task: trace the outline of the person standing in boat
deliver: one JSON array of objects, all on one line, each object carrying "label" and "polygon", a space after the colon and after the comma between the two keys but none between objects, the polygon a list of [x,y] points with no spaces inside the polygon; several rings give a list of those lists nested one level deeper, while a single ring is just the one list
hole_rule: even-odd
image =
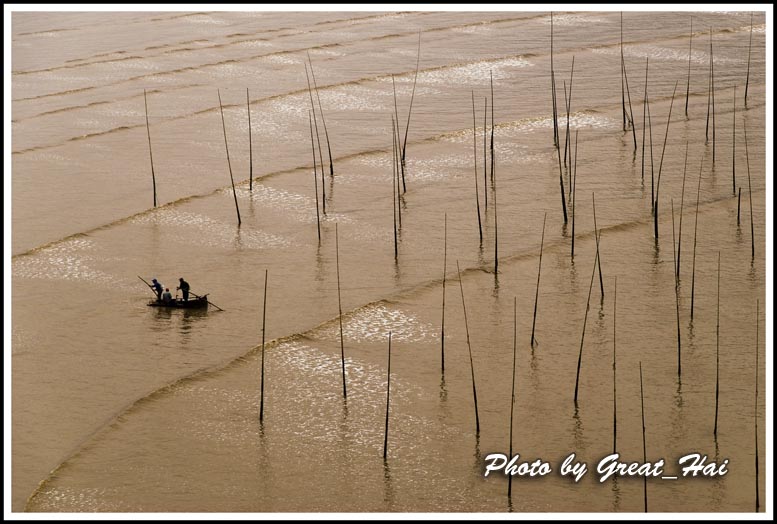
[{"label": "person standing in boat", "polygon": [[162,295],[162,301],[166,303],[169,303],[173,301],[173,297],[169,289],[167,287]]},{"label": "person standing in boat", "polygon": [[164,289],[162,285],[158,282],[156,278],[152,279],[153,284],[150,286],[152,289],[157,295],[157,300],[160,301],[162,300],[163,290]]},{"label": "person standing in boat", "polygon": [[175,289],[179,289],[182,291],[183,297],[184,302],[188,302],[189,292],[190,287],[189,283],[185,281],[181,276],[179,279],[180,286]]}]

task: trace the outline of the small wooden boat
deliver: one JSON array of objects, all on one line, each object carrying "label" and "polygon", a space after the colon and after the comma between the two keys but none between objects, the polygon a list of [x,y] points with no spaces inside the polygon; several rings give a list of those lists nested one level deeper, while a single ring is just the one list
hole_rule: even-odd
[{"label": "small wooden boat", "polygon": [[204,309],[208,307],[207,293],[206,295],[200,296],[196,298],[185,301],[181,299],[176,299],[166,302],[158,300],[151,301],[147,305],[151,307],[170,308],[197,309]]}]

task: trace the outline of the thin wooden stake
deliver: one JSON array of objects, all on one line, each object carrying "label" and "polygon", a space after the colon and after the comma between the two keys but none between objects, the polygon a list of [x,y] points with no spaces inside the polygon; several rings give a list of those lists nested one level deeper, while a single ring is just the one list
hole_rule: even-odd
[{"label": "thin wooden stake", "polygon": [[391,331],[389,331],[388,354],[387,377],[387,391],[386,410],[385,425],[384,438],[383,455],[383,459],[386,460],[387,456],[387,446],[388,436],[389,420],[390,386],[390,376],[391,356]]},{"label": "thin wooden stake", "polygon": [[147,102],[147,98],[146,91],[144,88],[144,97],[145,113],[147,128],[147,132],[149,147],[149,151],[151,167],[152,178],[153,198],[153,203],[154,207],[157,207],[157,199],[155,177],[152,152],[151,142],[150,135],[150,129],[148,117]]},{"label": "thin wooden stake", "polygon": [[577,368],[575,389],[574,398],[574,404],[577,405],[580,372],[582,359],[582,354],[587,318],[590,307],[590,299],[594,278],[596,271],[598,256],[598,250],[597,250],[593,266],[586,308],[582,333],[581,337],[581,341],[578,359]]},{"label": "thin wooden stake", "polygon": [[466,337],[469,353],[473,391],[473,397],[475,410],[476,424],[476,435],[479,435],[479,420],[477,400],[475,377],[470,340],[468,329],[468,325],[465,302],[464,299],[463,287],[458,260],[457,261],[457,272],[459,280],[464,314]]},{"label": "thin wooden stake", "polygon": [[[514,297],[514,333],[513,356],[512,382],[511,391],[511,408],[510,417],[509,440],[509,457],[512,458],[513,448],[513,421],[514,415],[515,393],[516,359],[517,361],[517,297]],[[508,475],[508,499],[511,495],[512,475]]]},{"label": "thin wooden stake", "polygon": [[480,243],[482,244],[483,239],[482,230],[481,216],[479,202],[478,175],[477,172],[477,157],[476,144],[477,142],[475,108],[474,101],[474,91],[472,91],[473,122],[473,148],[475,176],[476,198],[477,212]]},{"label": "thin wooden stake", "polygon": [[614,288],[613,319],[613,394],[613,453],[616,453],[617,445],[616,447],[617,439],[617,401],[616,378],[616,323],[617,289],[617,276],[615,276]]},{"label": "thin wooden stake", "polygon": [[[643,463],[647,463],[646,456],[645,418],[644,415],[644,397],[643,388],[642,373],[641,360],[639,364],[640,374],[640,389],[641,405],[642,425],[643,447]],[[646,474],[643,478],[644,507],[644,510],[647,514],[648,510],[647,483],[647,478]]]},{"label": "thin wooden stake", "polygon": [[691,15],[691,27],[689,35],[689,51],[688,70],[687,81],[686,94],[685,113],[686,119],[688,116],[689,91],[690,85],[691,63],[692,49],[693,23],[693,18]]},{"label": "thin wooden stake", "polygon": [[703,162],[703,155],[700,164],[699,178],[698,180],[695,219],[694,234],[693,251],[692,276],[691,299],[691,305],[690,318],[693,322],[694,308],[695,284],[695,266],[696,252],[697,238],[698,216],[700,189],[702,176]]},{"label": "thin wooden stake", "polygon": [[715,400],[715,412],[714,429],[713,433],[716,438],[717,434],[718,416],[719,394],[719,350],[720,304],[720,251],[718,254],[718,267],[717,290],[717,305],[716,328],[716,377]]},{"label": "thin wooden stake", "polygon": [[654,230],[655,238],[657,241],[659,236],[658,231],[658,208],[660,184],[661,175],[665,149],[668,136],[669,125],[671,120],[672,107],[677,85],[677,82],[676,82],[670,104],[670,108],[668,116],[665,137],[659,168],[658,178],[656,184],[656,191],[654,205]]},{"label": "thin wooden stake", "polygon": [[534,312],[533,317],[531,339],[531,347],[534,348],[536,342],[535,335],[535,328],[538,304],[539,284],[540,284],[541,268],[542,257],[544,242],[544,236],[545,224],[547,215],[547,211],[544,215],[541,241],[541,245],[539,261],[538,268],[538,275],[535,296]]},{"label": "thin wooden stake", "polygon": [[344,398],[347,398],[344,353],[343,328],[342,325],[342,309],[341,302],[340,283],[339,260],[339,248],[338,225],[336,222],[336,263],[337,277],[338,295],[339,325],[340,329],[341,355],[342,372],[343,382],[343,388]]},{"label": "thin wooden stake", "polygon": [[312,118],[309,110],[309,118],[311,141],[313,156],[314,184],[316,203],[316,212],[317,224],[318,240],[320,245],[321,239],[321,233],[320,222],[319,207],[318,180],[316,166],[316,162],[315,147],[313,137],[313,129]]},{"label": "thin wooden stake", "polygon": [[227,138],[224,117],[223,113],[223,109],[220,96],[220,90],[217,90],[219,100],[221,115],[223,129],[224,133],[226,154],[227,158],[230,177],[236,209],[238,221],[238,226],[241,226],[241,221],[239,209],[231,167],[228,149]]},{"label": "thin wooden stake", "polygon": [[247,112],[248,120],[249,142],[249,191],[252,191],[253,173],[252,146],[252,137],[251,118],[250,105],[249,90],[250,89],[246,88]]},{"label": "thin wooden stake", "polygon": [[746,161],[748,176],[748,187],[750,207],[751,235],[751,260],[754,261],[754,256],[755,252],[754,247],[754,219],[752,205],[752,193],[750,173],[749,164],[749,157],[747,136],[746,127],[746,122],[747,121],[743,120],[743,126],[745,143],[746,153]]},{"label": "thin wooden stake", "polygon": [[[333,176],[333,161],[332,159],[330,142],[328,136],[328,132],[321,103],[316,81],[314,71],[310,57],[309,52],[307,54],[310,66],[310,70],[311,74],[314,84],[314,88],[316,92],[319,109],[325,133],[325,137],[327,145],[330,167],[330,176]],[[323,171],[323,165],[322,168]]]},{"label": "thin wooden stake", "polygon": [[266,268],[265,274],[264,295],[263,304],[262,327],[262,346],[261,353],[262,357],[261,370],[260,403],[260,413],[259,415],[260,423],[263,422],[264,391],[265,375],[265,353],[266,313],[267,288],[268,272]]},{"label": "thin wooden stake", "polygon": [[443,291],[442,302],[442,310],[441,333],[441,371],[444,375],[444,347],[445,333],[444,329],[445,325],[445,298],[446,284],[447,262],[447,212],[444,215],[444,264],[442,290]]}]

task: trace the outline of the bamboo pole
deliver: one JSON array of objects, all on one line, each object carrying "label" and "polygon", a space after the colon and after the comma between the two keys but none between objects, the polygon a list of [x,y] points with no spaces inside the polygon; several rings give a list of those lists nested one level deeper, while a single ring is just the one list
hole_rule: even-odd
[{"label": "bamboo pole", "polygon": [[754,261],[754,256],[755,252],[754,247],[754,219],[752,205],[752,193],[750,173],[749,164],[749,157],[747,136],[746,127],[746,122],[747,121],[743,120],[743,126],[745,143],[746,153],[746,161],[748,176],[748,187],[750,207],[751,235],[751,261]]},{"label": "bamboo pole", "polygon": [[392,179],[391,183],[392,187],[392,200],[393,222],[394,243],[395,261],[396,263],[398,260],[398,250],[397,227],[397,190],[395,183],[397,179],[396,168],[396,155],[395,124],[392,116]]},{"label": "bamboo pole", "polygon": [[674,217],[673,199],[669,202],[671,202],[673,236],[673,248],[674,268],[675,286],[674,286],[676,301],[677,338],[678,358],[677,362],[678,378],[681,377],[681,337],[680,328],[679,305],[679,301],[678,278],[676,254],[675,252]]},{"label": "bamboo pole", "polygon": [[150,129],[148,117],[147,100],[146,90],[144,88],[144,97],[145,113],[147,129],[147,133],[149,146],[149,151],[151,167],[152,178],[153,200],[153,206],[157,208],[157,198],[154,167],[153,161],[151,142],[150,133]]},{"label": "bamboo pole", "polygon": [[[647,98],[648,74],[648,62],[649,58],[646,58],[645,91],[643,101],[643,115],[642,138],[642,152],[641,173],[641,177],[643,184],[644,182],[645,153],[646,122],[646,118],[647,106],[646,108]],[[651,194],[651,202],[653,196]],[[652,192],[652,185],[651,190]]]},{"label": "bamboo pole", "polygon": [[[647,463],[646,456],[645,418],[644,413],[644,397],[643,388],[642,373],[641,360],[639,364],[640,374],[640,390],[641,406],[642,426],[643,448],[643,463]],[[647,514],[648,510],[647,483],[647,478],[646,474],[643,478],[644,507],[644,510]]]},{"label": "bamboo pole", "polygon": [[[514,297],[514,333],[513,356],[512,381],[511,390],[511,408],[510,417],[509,440],[509,457],[512,458],[513,450],[513,425],[515,396],[515,384],[517,352],[517,297]],[[512,475],[508,475],[508,498],[511,498]]]},{"label": "bamboo pole", "polygon": [[668,116],[664,144],[662,150],[661,160],[660,160],[658,177],[656,184],[656,194],[654,204],[654,230],[656,242],[658,239],[658,208],[660,184],[662,168],[668,133],[672,110],[674,97],[676,92],[677,82],[676,82],[672,97],[670,104],[670,108]]},{"label": "bamboo pole", "polygon": [[386,418],[385,416],[385,420],[384,443],[383,450],[383,459],[386,460],[387,456],[388,429],[389,427],[389,416],[390,394],[390,383],[391,349],[391,331],[389,331],[388,354],[387,377]]},{"label": "bamboo pole", "polygon": [[487,213],[488,206],[488,172],[487,151],[488,153],[487,144],[487,125],[488,103],[488,98],[485,96],[484,103],[484,115],[483,138],[483,153],[484,161],[483,165],[484,177],[484,208]]},{"label": "bamboo pole", "polygon": [[747,101],[749,82],[750,63],[752,46],[753,24],[753,15],[751,11],[751,25],[749,47],[748,52],[748,56],[747,71],[745,92],[744,99],[744,105],[747,109]]},{"label": "bamboo pole", "polygon": [[649,100],[648,96],[647,105],[648,127],[649,137],[651,172],[651,213],[652,215],[655,211],[653,203],[655,202],[654,191],[654,180],[655,176],[654,167],[653,148],[652,131],[652,120],[650,111]]},{"label": "bamboo pole", "polygon": [[535,296],[534,312],[533,317],[531,339],[531,346],[533,350],[536,341],[535,336],[535,329],[537,312],[539,288],[541,272],[542,252],[543,254],[545,224],[547,215],[547,211],[544,215],[541,241],[541,245],[539,261],[538,268],[538,275]]},{"label": "bamboo pole", "polygon": [[238,226],[241,226],[241,221],[239,209],[234,182],[229,155],[228,148],[224,117],[223,113],[223,109],[220,96],[220,90],[217,90],[219,100],[221,115],[223,129],[225,142],[225,147],[230,177],[236,209],[238,221]]},{"label": "bamboo pole", "polygon": [[755,511],[759,513],[760,505],[759,474],[758,434],[758,387],[759,365],[758,345],[759,327],[759,302],[757,299],[756,320],[756,345],[755,388],[754,426],[755,444],[755,489],[756,493],[755,502]]},{"label": "bamboo pole", "polygon": [[703,162],[703,156],[700,162],[700,168],[697,189],[696,209],[695,216],[693,251],[692,277],[691,298],[691,307],[690,316],[691,322],[693,321],[694,309],[695,285],[695,266],[696,252],[697,238],[698,216],[700,189],[702,176]]},{"label": "bamboo pole", "polygon": [[250,89],[246,88],[247,112],[248,121],[249,141],[249,191],[252,191],[253,173],[252,146],[252,137],[251,118],[250,105],[249,90]]},{"label": "bamboo pole", "polygon": [[402,213],[401,204],[400,183],[400,157],[399,134],[398,122],[395,126],[393,138],[394,142],[394,154],[393,159],[395,167],[395,175],[396,187],[397,201],[398,221],[399,229],[401,232],[402,224]]},{"label": "bamboo pole", "polygon": [[322,213],[326,216],[326,194],[325,190],[324,167],[320,137],[317,125],[317,121],[315,107],[312,96],[312,90],[309,77],[307,64],[305,64],[305,69],[308,87],[309,96],[313,115],[313,120],[315,129],[316,139],[318,144],[319,162],[321,166],[322,209]]},{"label": "bamboo pole", "polygon": [[732,188],[733,194],[736,194],[736,179],[735,170],[736,148],[736,84],[734,87],[733,113],[732,124]]},{"label": "bamboo pole", "polygon": [[340,332],[341,357],[344,398],[347,398],[344,353],[343,328],[342,325],[342,311],[341,300],[340,283],[339,260],[339,247],[338,224],[335,222],[336,230],[336,265],[337,277],[338,299],[338,304],[339,316],[338,314]]},{"label": "bamboo pole", "polygon": [[559,148],[557,116],[557,105],[556,96],[555,77],[553,61],[553,13],[551,10],[550,17],[550,54],[551,76],[552,113],[553,123],[554,147]]},{"label": "bamboo pole", "polygon": [[309,110],[309,118],[311,141],[313,156],[314,184],[316,203],[316,213],[317,223],[318,241],[320,245],[321,239],[321,233],[320,222],[319,207],[318,180],[316,168],[316,164],[315,147],[313,137],[313,129],[312,118]]},{"label": "bamboo pole", "polygon": [[582,352],[588,313],[590,308],[590,300],[594,277],[596,272],[596,265],[598,258],[598,250],[597,250],[593,266],[586,308],[582,333],[581,337],[581,341],[578,359],[574,398],[574,403],[577,407],[579,380],[582,358]]},{"label": "bamboo pole", "polygon": [[636,155],[637,146],[636,135],[636,131],[634,123],[633,112],[630,96],[630,92],[628,80],[627,72],[624,59],[623,64],[623,74],[625,81],[626,93],[629,106],[629,118],[631,126],[633,138],[634,150],[634,155]]},{"label": "bamboo pole", "polygon": [[262,346],[261,353],[262,357],[261,370],[261,384],[260,389],[261,393],[260,398],[260,411],[259,418],[261,424],[263,421],[264,393],[265,375],[265,354],[266,314],[267,285],[268,275],[268,271],[266,268],[265,274],[264,295],[263,304],[262,327]]},{"label": "bamboo pole", "polygon": [[689,93],[690,83],[691,65],[692,49],[693,23],[693,18],[691,15],[691,27],[689,35],[689,51],[688,68],[687,83],[686,92],[685,115],[688,119],[688,113]]},{"label": "bamboo pole", "polygon": [[[319,109],[325,133],[325,137],[327,145],[330,167],[330,176],[333,176],[333,161],[332,159],[330,142],[329,140],[327,127],[325,121],[323,110],[321,103],[316,81],[314,71],[310,57],[309,52],[307,52],[308,59],[310,66],[310,70],[311,74],[314,84],[314,88],[316,92]],[[323,165],[322,170],[323,172]]]},{"label": "bamboo pole", "polygon": [[705,146],[709,141],[709,127],[711,107],[712,95],[712,38],[711,27],[709,28],[710,50],[710,56],[708,76],[708,98],[707,113],[705,127]]},{"label": "bamboo pole", "polygon": [[401,164],[403,188],[403,193],[406,192],[405,181],[406,153],[407,138],[409,133],[409,127],[415,92],[420,62],[421,36],[421,32],[419,32],[418,44],[417,61],[416,69],[409,108],[408,112],[408,116],[406,124],[406,128],[401,150]]},{"label": "bamboo pole", "polygon": [[498,272],[498,259],[499,261],[498,252],[498,221],[496,191],[496,180],[494,175],[494,171],[495,161],[492,155],[492,182],[494,194],[493,196],[494,218],[494,224],[495,228],[494,235],[494,274],[496,275]]},{"label": "bamboo pole", "polygon": [[563,214],[564,218],[564,224],[566,225],[568,221],[566,205],[566,199],[563,181],[562,168],[561,158],[560,145],[557,148],[557,153],[559,169],[560,193],[561,197]]},{"label": "bamboo pole", "polygon": [[617,445],[616,447],[617,439],[617,401],[616,378],[616,327],[617,293],[617,275],[614,282],[614,288],[613,319],[613,394],[613,453],[616,453]]},{"label": "bamboo pole", "polygon": [[718,417],[719,393],[719,350],[720,304],[720,251],[718,254],[718,267],[717,290],[717,300],[716,335],[716,376],[715,399],[715,412],[714,429],[713,433],[716,439],[717,435]]},{"label": "bamboo pole", "polygon": [[476,144],[477,142],[475,109],[474,100],[474,91],[472,91],[473,124],[473,148],[474,154],[473,154],[475,174],[476,199],[479,233],[480,243],[482,244],[483,239],[482,230],[481,216],[479,202],[478,175],[477,172],[477,157]]},{"label": "bamboo pole", "polygon": [[444,264],[442,290],[443,291],[442,302],[442,310],[441,333],[441,371],[444,375],[444,366],[445,358],[444,360],[445,320],[445,298],[446,284],[447,262],[447,212],[444,215]]},{"label": "bamboo pole", "polygon": [[740,221],[741,201],[741,186],[738,190],[737,197],[737,223],[738,229],[740,225]]},{"label": "bamboo pole", "polygon": [[492,183],[494,180],[495,159],[494,154],[494,104],[493,81],[493,75],[491,70],[490,72],[491,101],[491,130],[490,141],[491,163],[491,177]]},{"label": "bamboo pole", "polygon": [[715,95],[714,72],[714,61],[713,57],[712,36],[710,31],[710,44],[711,66],[711,81],[712,111],[712,125],[713,147],[713,151],[712,162],[714,167],[716,156],[716,129],[715,106]]},{"label": "bamboo pole", "polygon": [[596,259],[598,266],[600,284],[601,294],[602,301],[604,297],[603,276],[601,268],[601,259],[599,247],[600,236],[601,234],[596,224],[595,203],[595,196],[592,192],[593,211],[594,225],[594,229],[596,244]]},{"label": "bamboo pole", "polygon": [[[567,116],[566,129],[565,143],[564,162],[567,166],[567,148],[569,147],[571,138],[570,131],[570,115],[571,105],[572,89],[574,69],[574,64],[575,58],[573,54],[572,60],[568,98],[567,99],[566,84],[564,83],[565,98],[566,104],[566,112]],[[571,163],[571,152],[570,154],[569,163]]]},{"label": "bamboo pole", "polygon": [[625,93],[625,88],[623,74],[624,70],[623,37],[623,14],[621,10],[620,15],[620,48],[621,76],[622,98],[622,124],[624,133],[627,129],[626,124]]},{"label": "bamboo pole", "polygon": [[570,184],[572,191],[572,200],[571,204],[572,220],[571,249],[571,258],[574,259],[575,233],[575,216],[576,194],[576,168],[577,150],[577,146],[578,130],[576,130],[575,137],[575,158],[574,167],[572,170],[573,175],[571,178]]},{"label": "bamboo pole", "polygon": [[681,199],[679,221],[677,248],[676,273],[676,277],[677,285],[679,285],[681,268],[680,259],[682,236],[683,209],[684,203],[684,191],[686,178],[688,151],[688,142],[686,139],[686,150],[684,164],[683,177],[681,195]]},{"label": "bamboo pole", "polygon": [[463,287],[458,260],[457,261],[457,272],[459,280],[464,314],[466,337],[469,352],[469,356],[471,368],[471,373],[473,392],[473,397],[475,410],[476,426],[476,436],[479,436],[479,420],[477,400],[474,366],[472,356],[471,346],[468,328],[466,309],[464,298]]}]

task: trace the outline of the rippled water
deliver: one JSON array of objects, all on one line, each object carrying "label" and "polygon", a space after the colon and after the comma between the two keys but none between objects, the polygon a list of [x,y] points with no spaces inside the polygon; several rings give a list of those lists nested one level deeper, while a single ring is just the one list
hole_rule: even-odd
[{"label": "rippled water", "polygon": [[[755,13],[747,106],[743,104],[750,34],[750,13],[695,13],[689,64],[690,13],[623,13],[623,54],[637,135],[623,129],[619,83],[620,15],[616,12],[556,13],[553,18],[557,99],[564,108],[563,88],[572,86],[569,125],[577,162],[573,258],[570,177],[563,159],[567,114],[561,118],[561,155],[553,146],[550,86],[550,15],[542,12],[14,13],[13,18],[12,277],[13,511],[643,512],[643,483],[638,477],[599,483],[592,471],[579,484],[557,474],[513,481],[510,501],[504,475],[483,476],[486,455],[508,452],[513,350],[513,299],[517,300],[517,372],[513,449],[529,462],[542,457],[555,468],[571,451],[592,467],[613,449],[613,350],[616,354],[617,449],[628,462],[643,460],[639,370],[642,365],[647,458],[668,460],[667,475],[677,474],[676,459],[693,450],[729,462],[729,474],[719,479],[648,480],[649,511],[750,512],[755,504],[754,412],[758,421],[761,503],[767,462],[763,326],[756,371],[756,300],[765,316],[766,232],[765,16]],[[146,308],[150,295],[137,276],[173,287],[181,275],[215,304],[206,311]],[[326,175],[314,179],[304,64],[312,60],[331,147],[333,174],[316,99]],[[409,133],[398,254],[394,256],[391,116]],[[483,112],[494,110],[495,182],[483,177]],[[644,71],[647,58],[653,149],[642,158]],[[153,208],[143,90],[146,94],[159,207]],[[650,181],[660,173],[659,238],[654,239]],[[543,221],[546,219],[534,347],[530,342]],[[389,332],[392,339],[387,459],[383,461]],[[706,139],[710,56],[715,68],[715,116]],[[678,294],[674,293],[673,227],[681,242]],[[595,274],[594,194],[604,296]],[[261,349],[265,269],[269,270],[264,353]],[[560,162],[570,218],[564,225],[559,192]],[[250,185],[247,90],[250,101],[254,181]],[[479,236],[473,176],[478,179],[483,233]],[[318,242],[315,202],[327,195]],[[217,95],[221,94],[229,152],[227,164]],[[713,435],[717,373],[720,385],[717,435]],[[262,360],[265,368],[263,423],[259,423]],[[584,324],[578,403],[573,401]],[[693,257],[697,185],[699,189],[698,236]],[[479,432],[472,395],[472,374],[477,388]],[[414,86],[419,31],[421,36],[418,84]],[[663,159],[662,152],[670,104],[673,110]],[[682,372],[678,379],[678,309]],[[759,373],[759,405],[755,407],[755,373]],[[720,257],[719,340],[717,264]],[[348,399],[343,398],[342,351]],[[233,196],[228,164],[237,186]]]}]

